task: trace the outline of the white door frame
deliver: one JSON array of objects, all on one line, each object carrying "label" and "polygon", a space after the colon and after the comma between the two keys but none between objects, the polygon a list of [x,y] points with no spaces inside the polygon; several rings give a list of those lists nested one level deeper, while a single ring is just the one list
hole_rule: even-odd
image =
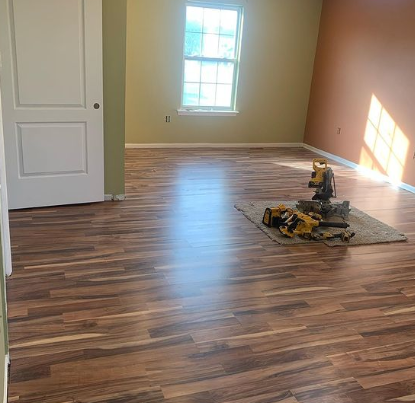
[{"label": "white door frame", "polygon": [[2,252],[4,272],[9,277],[12,273],[11,244],[10,238],[9,221],[8,204],[7,189],[6,176],[5,153],[4,148],[3,125],[1,95],[1,71],[2,67],[1,58],[1,52],[0,55],[0,226],[1,236]]},{"label": "white door frame", "polygon": [[6,282],[5,277],[12,274],[11,248],[9,226],[8,205],[4,146],[3,131],[3,116],[1,100],[1,52],[0,55],[0,226],[3,266],[3,278],[0,278],[0,287],[1,323],[0,322],[2,339],[0,341],[1,345],[0,349],[0,353],[4,355],[4,362],[0,362],[2,367],[0,371],[3,375],[3,379],[0,380],[3,384],[3,401],[6,402],[8,394],[8,370],[10,362],[9,358],[8,337],[7,314]]}]

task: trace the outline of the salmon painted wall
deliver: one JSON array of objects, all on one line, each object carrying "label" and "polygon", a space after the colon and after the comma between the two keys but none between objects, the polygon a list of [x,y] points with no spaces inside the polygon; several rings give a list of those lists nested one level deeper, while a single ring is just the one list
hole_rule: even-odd
[{"label": "salmon painted wall", "polygon": [[[306,128],[305,141],[308,144],[390,176],[395,182],[403,182],[415,186],[415,74],[415,0],[324,0],[323,5],[319,38]],[[337,128],[341,128],[340,135]]]}]

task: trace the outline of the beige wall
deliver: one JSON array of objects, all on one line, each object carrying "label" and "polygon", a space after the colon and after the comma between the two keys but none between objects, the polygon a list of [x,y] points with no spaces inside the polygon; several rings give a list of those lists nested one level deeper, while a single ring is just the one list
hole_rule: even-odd
[{"label": "beige wall", "polygon": [[[244,0],[237,2],[245,7],[245,19],[238,94],[238,108],[240,115],[236,117],[199,117],[177,116],[176,109],[180,107],[183,42],[185,14],[185,0],[128,0],[127,39],[126,143],[219,143],[302,142],[304,132],[321,7],[321,0]],[[165,123],[165,115],[172,115],[172,123]]]},{"label": "beige wall", "polygon": [[[402,181],[415,187],[415,163],[413,159],[415,143],[415,0],[324,0],[320,32],[305,140],[309,144],[357,163],[389,176],[397,182]],[[342,127],[341,134],[337,134],[337,127]]]}]

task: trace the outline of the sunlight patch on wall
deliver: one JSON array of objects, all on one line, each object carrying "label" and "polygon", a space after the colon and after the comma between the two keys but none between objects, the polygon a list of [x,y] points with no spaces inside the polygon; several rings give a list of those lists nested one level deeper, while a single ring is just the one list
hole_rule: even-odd
[{"label": "sunlight patch on wall", "polygon": [[394,182],[399,183],[402,179],[408,151],[409,145],[409,140],[384,107],[374,94],[372,97],[364,139],[365,144],[362,148],[360,158],[360,165],[387,176]]}]

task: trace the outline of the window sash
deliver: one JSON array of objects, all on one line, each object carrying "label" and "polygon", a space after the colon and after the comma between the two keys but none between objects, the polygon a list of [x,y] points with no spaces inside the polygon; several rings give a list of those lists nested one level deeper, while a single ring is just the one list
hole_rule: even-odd
[{"label": "window sash", "polygon": [[[236,100],[239,71],[239,64],[242,30],[243,8],[239,6],[226,5],[222,4],[207,3],[195,0],[186,3],[186,9],[188,6],[193,7],[208,8],[222,10],[228,10],[237,11],[238,15],[237,20],[235,54],[235,58],[219,58],[200,56],[185,56],[185,39],[183,42],[183,65],[182,72],[181,95],[181,108],[188,110],[236,111]],[[185,85],[184,76],[185,64],[186,60],[192,61],[227,63],[232,63],[234,66],[234,70],[232,84],[232,92],[231,103],[229,107],[217,106],[211,106],[189,105],[184,104],[184,89]],[[185,22],[184,35],[186,35],[186,24]],[[199,91],[199,105],[200,103],[200,89]],[[202,81],[197,84],[201,85]]]},{"label": "window sash", "polygon": [[[237,60],[231,59],[224,59],[208,58],[198,57],[196,58],[187,58],[184,60],[195,60],[203,62],[204,61],[208,61],[230,63],[234,64],[234,70],[232,82],[231,84],[226,84],[218,82],[214,83],[206,83],[202,81],[194,82],[185,82],[183,77],[182,90],[182,108],[188,110],[200,110],[235,111],[235,104],[237,72]],[[228,85],[232,86],[231,98],[231,102],[229,107],[223,106],[204,106],[200,105],[200,97],[201,93],[200,90],[202,84]],[[199,105],[188,105],[183,103],[184,99],[184,87],[186,83],[199,85]]]}]

